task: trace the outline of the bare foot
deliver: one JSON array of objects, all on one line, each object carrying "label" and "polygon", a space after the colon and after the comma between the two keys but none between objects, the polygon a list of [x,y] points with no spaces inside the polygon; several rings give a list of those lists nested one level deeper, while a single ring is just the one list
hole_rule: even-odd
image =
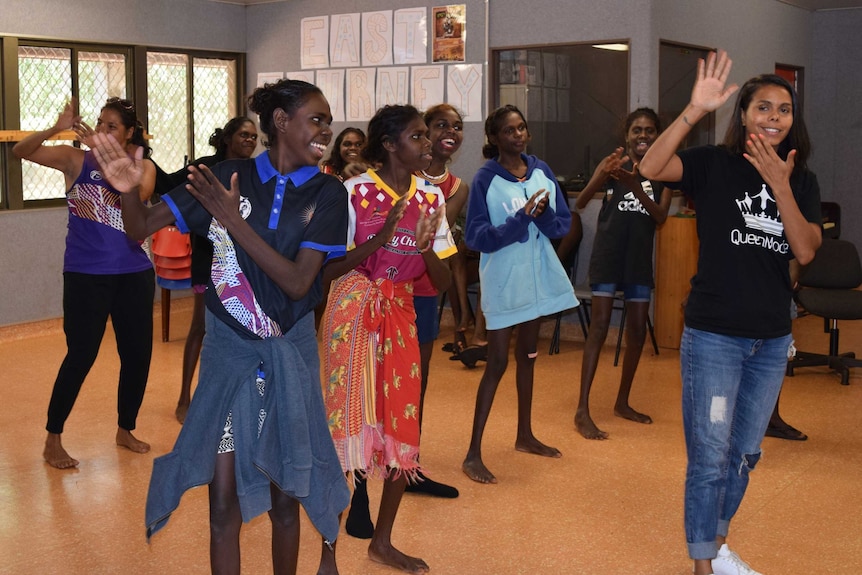
[{"label": "bare foot", "polygon": [[119,446],[124,447],[136,453],[147,453],[150,449],[150,445],[135,438],[129,430],[118,428],[116,439],[116,444]]},{"label": "bare foot", "polygon": [[590,416],[588,412],[577,410],[575,417],[575,426],[577,430],[584,438],[589,439],[603,440],[608,438],[609,434],[597,428]]},{"label": "bare foot", "polygon": [[467,476],[474,481],[486,484],[496,484],[498,479],[486,468],[480,458],[467,457],[462,464],[462,469]]},{"label": "bare foot", "polygon": [[561,451],[555,448],[544,444],[534,437],[520,438],[516,440],[515,447],[517,451],[534,454],[547,457],[556,458],[562,457]]},{"label": "bare foot", "polygon": [[376,544],[372,542],[368,549],[369,558],[374,561],[380,563],[399,569],[405,572],[417,575],[428,573],[431,569],[421,558],[411,557],[394,548],[391,544]]},{"label": "bare foot", "polygon": [[79,461],[71,457],[61,445],[61,434],[48,433],[43,452],[43,457],[48,464],[57,469],[65,469],[74,468],[79,465]]},{"label": "bare foot", "polygon": [[616,416],[639,423],[648,424],[652,424],[652,419],[647,415],[636,411],[627,405],[622,406],[615,406],[614,413]]},{"label": "bare foot", "polygon": [[175,415],[179,423],[182,424],[184,423],[184,420],[189,408],[189,403],[178,403],[175,411]]}]

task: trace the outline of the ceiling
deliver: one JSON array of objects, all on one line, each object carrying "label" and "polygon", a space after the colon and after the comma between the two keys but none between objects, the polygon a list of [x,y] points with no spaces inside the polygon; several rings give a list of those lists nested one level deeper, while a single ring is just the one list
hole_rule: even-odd
[{"label": "ceiling", "polygon": [[778,0],[782,2],[812,11],[823,10],[832,10],[854,8],[858,8],[862,7],[862,2],[850,0]]},{"label": "ceiling", "polygon": [[[787,4],[796,6],[810,11],[825,10],[832,10],[854,8],[862,8],[862,0],[777,0]],[[290,1],[288,0],[209,0],[217,2],[248,5]]]}]

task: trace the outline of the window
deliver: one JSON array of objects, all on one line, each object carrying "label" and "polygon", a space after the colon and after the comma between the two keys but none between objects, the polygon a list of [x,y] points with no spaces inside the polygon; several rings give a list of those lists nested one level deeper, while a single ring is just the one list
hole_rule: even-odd
[{"label": "window", "polygon": [[[94,128],[102,106],[109,97],[129,98],[136,101],[139,119],[151,136],[149,142],[154,151],[153,157],[167,172],[183,168],[186,161],[215,152],[208,141],[215,128],[223,126],[242,106],[244,60],[242,55],[233,53],[146,50],[147,68],[135,70],[136,52],[146,49],[117,45],[92,45],[2,37],[0,41],[0,49],[17,55],[17,65],[0,69],[0,81],[6,114],[0,114],[0,128],[7,130],[38,131],[51,127],[70,98],[75,97],[78,114]],[[4,209],[60,204],[65,198],[65,182],[62,174],[58,171],[14,158],[11,152],[17,133],[0,142],[0,207]],[[49,140],[46,145],[80,145],[72,140]],[[9,89],[17,83],[19,90]]]},{"label": "window", "polygon": [[237,112],[237,63],[235,58],[223,59],[191,56],[187,54],[159,52],[148,52],[147,76],[149,99],[149,127],[154,136],[150,144],[153,148],[153,158],[167,173],[181,169],[190,160],[215,153],[208,141],[215,128],[224,126]]},{"label": "window", "polygon": [[623,142],[622,126],[628,111],[628,43],[553,46],[500,50],[493,52],[494,70],[496,74],[495,105],[515,104],[524,113],[529,125],[531,140],[528,152],[544,160],[553,170],[565,191],[579,191],[583,188],[600,160]]},{"label": "window", "polygon": [[189,121],[187,93],[188,89],[188,57],[183,54],[175,54],[151,52],[147,54],[147,69],[149,129],[154,136],[149,143],[153,150],[153,158],[166,172],[173,172],[182,168],[188,159],[188,131]]},{"label": "window", "polygon": [[[127,89],[127,52],[87,51],[72,47],[21,44],[18,50],[18,73],[20,89],[20,126],[22,130],[31,131],[43,130],[52,126],[68,101],[77,92],[78,110],[84,121],[94,127],[100,110],[106,99],[113,96],[126,97]],[[25,161],[21,165],[23,196],[24,201],[60,199],[65,197],[65,183],[63,174],[56,170]],[[75,144],[70,140],[49,140],[46,145]]]}]

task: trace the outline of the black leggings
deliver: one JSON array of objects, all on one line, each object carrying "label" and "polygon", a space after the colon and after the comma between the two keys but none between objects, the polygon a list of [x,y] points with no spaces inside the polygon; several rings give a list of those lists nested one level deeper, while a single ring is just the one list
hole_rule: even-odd
[{"label": "black leggings", "polygon": [[56,379],[48,409],[48,422],[46,428],[49,433],[61,434],[87,374],[96,360],[109,315],[115,332],[118,354],[121,362],[118,391],[118,427],[132,431],[136,426],[136,420],[146,387],[152,350],[153,324],[154,273],[151,269],[135,273],[108,275],[96,275],[68,272],[64,272],[64,331],[66,336],[67,352]]}]

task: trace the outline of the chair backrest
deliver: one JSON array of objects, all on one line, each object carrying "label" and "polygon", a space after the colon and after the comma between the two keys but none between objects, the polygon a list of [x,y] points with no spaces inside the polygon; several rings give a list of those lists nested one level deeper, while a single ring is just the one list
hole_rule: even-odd
[{"label": "chair backrest", "polygon": [[833,202],[821,202],[822,228],[823,237],[835,239],[839,239],[841,231],[841,213],[840,204]]},{"label": "chair backrest", "polygon": [[183,280],[191,278],[191,244],[189,234],[183,234],[174,226],[167,226],[155,232],[152,236],[151,248],[153,253],[153,259],[156,276],[170,280]]},{"label": "chair backrest", "polygon": [[152,234],[152,250],[155,255],[175,258],[191,256],[191,246],[190,235],[181,233],[176,226],[171,225],[163,228]]},{"label": "chair backrest", "polygon": [[821,246],[816,253],[812,262],[806,266],[801,275],[799,283],[804,287],[832,289],[853,289],[862,284],[862,266],[860,262],[858,252],[854,244],[848,241],[824,237]]}]

